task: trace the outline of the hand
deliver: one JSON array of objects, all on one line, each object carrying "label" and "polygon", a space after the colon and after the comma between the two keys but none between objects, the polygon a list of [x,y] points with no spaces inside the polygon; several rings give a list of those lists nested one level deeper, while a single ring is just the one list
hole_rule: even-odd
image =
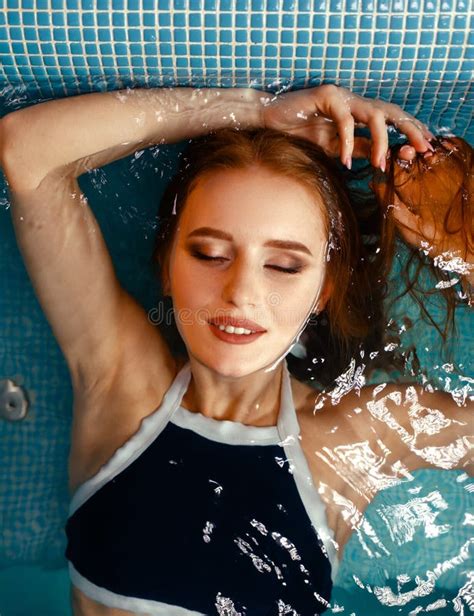
[{"label": "hand", "polygon": [[[308,139],[323,148],[329,156],[340,156],[342,162],[350,169],[352,157],[369,158],[373,166],[385,170],[388,145],[387,124],[393,125],[406,135],[417,152],[425,152],[431,148],[428,139],[434,138],[432,133],[420,122],[396,105],[379,100],[363,98],[344,88],[333,85],[323,85],[318,87],[285,93],[268,100],[262,111],[262,126],[273,128]],[[372,142],[366,138],[354,136],[354,128],[356,123],[368,126],[371,132]]]}]

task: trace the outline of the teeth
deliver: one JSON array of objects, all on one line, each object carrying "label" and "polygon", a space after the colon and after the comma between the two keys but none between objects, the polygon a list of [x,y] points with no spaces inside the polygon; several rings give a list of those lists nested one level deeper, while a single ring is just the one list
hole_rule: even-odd
[{"label": "teeth", "polygon": [[250,330],[240,327],[226,326],[220,325],[218,326],[221,331],[225,331],[228,333],[242,335],[248,335],[252,333],[256,333]]}]

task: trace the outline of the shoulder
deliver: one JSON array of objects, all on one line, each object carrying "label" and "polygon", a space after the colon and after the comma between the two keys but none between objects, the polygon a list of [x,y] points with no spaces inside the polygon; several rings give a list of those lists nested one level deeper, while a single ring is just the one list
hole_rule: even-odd
[{"label": "shoulder", "polygon": [[331,442],[348,442],[363,439],[374,435],[374,425],[378,426],[375,432],[379,437],[382,427],[376,419],[368,410],[367,405],[372,393],[369,388],[363,388],[359,391],[353,390],[342,396],[338,395],[337,392],[322,392],[300,382],[296,388],[299,393],[298,404],[295,399],[295,406],[303,438],[319,442],[325,433]]},{"label": "shoulder", "polygon": [[446,470],[464,468],[472,474],[472,446],[474,441],[473,402],[466,396],[458,395],[462,392],[450,393],[442,391],[430,391],[417,384],[390,384],[367,404],[371,414],[387,426],[387,443],[393,450],[398,452],[409,471],[425,467],[432,467]]},{"label": "shoulder", "polygon": [[353,447],[358,443],[372,450],[385,450],[387,457],[396,461],[410,471],[424,467],[435,467],[449,469],[469,466],[469,453],[472,449],[473,417],[473,405],[471,401],[458,405],[449,393],[438,391],[426,391],[421,385],[388,383],[379,385],[367,386],[338,398],[335,394],[323,394],[314,391],[308,394],[298,413],[303,438],[308,439],[312,444],[322,446],[321,439],[324,433],[326,446],[341,447]]}]

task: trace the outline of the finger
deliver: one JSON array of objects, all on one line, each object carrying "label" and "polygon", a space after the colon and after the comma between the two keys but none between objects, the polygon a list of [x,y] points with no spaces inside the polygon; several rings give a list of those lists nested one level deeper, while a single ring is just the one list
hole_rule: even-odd
[{"label": "finger", "polygon": [[340,144],[339,145],[341,162],[350,169],[352,164],[352,159],[354,144],[354,119],[346,102],[341,99],[339,93],[336,92],[337,96],[330,106],[330,113],[328,114],[336,125],[338,131]]},{"label": "finger", "polygon": [[343,164],[350,170],[352,166],[352,160],[354,145],[354,119],[350,113],[336,120],[340,143],[340,157]]},{"label": "finger", "polygon": [[384,172],[386,165],[386,157],[388,146],[388,135],[385,114],[380,110],[375,110],[368,120],[368,124],[372,138],[372,149],[370,158],[371,164],[375,167],[380,167]]},{"label": "finger", "polygon": [[430,140],[435,139],[435,135],[430,131],[426,125],[410,114],[403,112],[399,107],[399,109],[407,120],[411,121],[413,125],[419,129],[425,140],[429,142]]},{"label": "finger", "polygon": [[426,125],[420,122],[420,126],[419,127],[424,137],[427,141],[431,141],[437,137],[430,131]]},{"label": "finger", "polygon": [[394,103],[387,103],[386,113],[387,117],[391,122],[398,124],[405,121],[410,122],[419,129],[421,133],[431,138],[435,136],[429,131],[427,126],[411,114],[409,113],[398,105]]},{"label": "finger", "polygon": [[400,148],[398,155],[398,158],[409,162],[415,159],[417,154],[416,150],[413,146],[405,145]]},{"label": "finger", "polygon": [[390,118],[392,122],[397,128],[401,132],[406,135],[410,143],[415,149],[418,152],[422,153],[428,150],[434,151],[433,147],[425,137],[422,129],[420,123],[410,116],[405,114]]}]

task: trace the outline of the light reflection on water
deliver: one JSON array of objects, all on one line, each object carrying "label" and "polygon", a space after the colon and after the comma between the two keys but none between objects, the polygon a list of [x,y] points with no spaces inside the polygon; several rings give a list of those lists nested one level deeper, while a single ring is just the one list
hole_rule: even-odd
[{"label": "light reflection on water", "polygon": [[[426,469],[414,473],[412,478],[399,486],[379,493],[365,513],[365,519],[358,520],[358,529],[346,547],[348,551],[345,557],[352,563],[352,567],[343,561],[338,581],[341,588],[357,588],[373,597],[380,609],[387,608],[404,607],[401,614],[415,614],[440,610],[439,614],[470,613],[467,609],[471,605],[472,571],[474,552],[474,542],[470,518],[466,514],[474,504],[472,495],[468,496],[468,475],[461,471],[449,472]],[[362,548],[369,557],[366,561],[359,558],[357,564],[354,560]]]},{"label": "light reflection on water", "polygon": [[[376,452],[367,440],[331,447],[325,446],[315,455],[328,466],[363,499],[363,506],[323,483],[317,488],[328,500],[334,502],[353,535],[345,551],[351,564],[342,568],[340,586],[352,590],[354,586],[384,607],[408,608],[403,614],[444,613],[447,608],[460,615],[474,612],[473,538],[466,538],[474,524],[474,485],[465,473],[433,477],[434,468],[428,473],[412,473],[399,460],[390,460],[391,452],[385,441],[378,439]],[[375,393],[377,399],[366,403],[372,416],[398,435],[412,452],[437,469],[451,470],[468,452],[470,444],[465,437],[454,438],[448,445],[430,445],[426,439],[454,426],[455,422],[444,415],[442,408],[429,408],[423,405],[414,387],[383,395],[383,383]],[[165,180],[173,171],[176,163],[167,146],[157,146],[145,151],[139,151],[127,161],[121,180],[132,192],[145,174]],[[326,404],[337,405],[349,392],[358,391],[366,384],[365,365],[354,360],[338,378],[332,391],[319,397],[314,410],[320,411]],[[138,240],[152,238],[157,228],[156,220],[138,204],[120,202],[110,215],[116,223],[138,228]],[[284,576],[276,563],[257,554],[258,539],[235,538],[236,546],[262,574],[274,572],[281,581]],[[460,375],[461,387],[451,382],[456,367],[449,361],[438,366],[445,374],[445,388],[459,404],[466,402],[472,390],[473,380],[470,375]],[[111,173],[102,169],[90,172],[87,180],[96,196],[119,199]],[[283,537],[257,520],[252,520],[252,527],[263,536],[268,535],[290,554],[291,560],[302,560],[290,537]],[[216,594],[216,611],[221,616],[244,616],[245,612],[237,611],[231,598]],[[392,403],[406,404],[412,432],[400,425],[389,410]],[[7,107],[12,110],[25,102],[22,92],[7,91]],[[332,605],[332,613],[356,614],[354,605],[338,603],[337,596]],[[462,264],[440,258],[439,266],[461,273]],[[202,531],[204,542],[212,542],[213,522],[208,520]],[[455,131],[456,126],[432,125],[432,130],[447,134]],[[280,601],[278,614],[296,614],[292,607]],[[429,98],[419,115],[422,119],[431,113]],[[0,206],[9,209],[5,187],[0,196]],[[449,598],[436,596],[446,588],[451,592]],[[292,83],[281,83],[280,91],[288,90]],[[410,550],[410,556],[399,554],[398,550]],[[444,489],[431,489],[439,481]],[[308,573],[307,567],[301,563],[302,574]],[[369,616],[358,610],[356,616]],[[440,548],[436,548],[438,540],[444,542]]]}]

